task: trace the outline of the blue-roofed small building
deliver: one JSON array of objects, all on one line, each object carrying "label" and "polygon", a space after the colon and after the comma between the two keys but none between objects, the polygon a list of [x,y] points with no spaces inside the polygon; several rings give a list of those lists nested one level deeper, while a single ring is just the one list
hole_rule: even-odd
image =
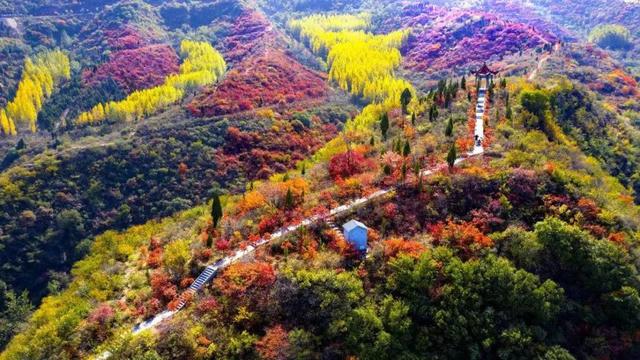
[{"label": "blue-roofed small building", "polygon": [[353,245],[356,250],[362,252],[366,252],[367,248],[368,228],[362,223],[356,220],[351,220],[343,225],[343,231],[345,239],[351,244]]}]

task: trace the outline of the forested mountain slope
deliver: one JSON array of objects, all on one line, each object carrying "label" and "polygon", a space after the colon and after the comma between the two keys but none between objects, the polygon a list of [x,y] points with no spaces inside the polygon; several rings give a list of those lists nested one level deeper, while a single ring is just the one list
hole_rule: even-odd
[{"label": "forested mountain slope", "polygon": [[[4,158],[2,180],[2,246],[0,250],[2,280],[19,291],[26,289],[36,301],[50,290],[65,286],[70,265],[86,253],[91,236],[108,229],[119,229],[160,216],[166,216],[208,200],[211,189],[242,189],[253,179],[263,178],[292,166],[335,135],[339,127],[356,109],[338,97],[326,86],[323,76],[299,64],[293,76],[283,70],[298,63],[286,51],[285,39],[255,28],[244,20],[262,15],[237,3],[208,4],[214,9],[222,9],[217,18],[221,21],[234,21],[239,24],[236,32],[218,41],[221,52],[230,61],[229,85],[221,84],[219,92],[226,91],[231,98],[225,101],[230,107],[222,113],[230,117],[197,119],[190,116],[192,95],[149,118],[139,125],[106,123],[89,126],[74,126],[75,119],[84,111],[91,110],[96,104],[122,100],[132,91],[152,88],[179,70],[180,60],[167,30],[160,26],[162,10],[140,2],[122,2],[101,12],[77,34],[81,46],[70,54],[72,59],[88,64],[98,61],[98,65],[74,68],[71,80],[61,85],[44,104],[38,116],[38,134],[20,131],[20,136],[8,136],[3,139]],[[239,108],[236,102],[239,92],[224,87],[242,85],[255,90],[255,79],[275,82],[251,99],[256,103],[250,108]],[[282,53],[279,58],[268,57],[268,61],[281,61],[279,73],[268,72],[272,65],[254,66],[266,52]],[[247,34],[257,33],[263,41],[257,54],[243,53],[240,47],[256,51],[244,42]],[[221,22],[211,23],[213,33],[220,30]],[[95,49],[105,43],[106,57]],[[187,19],[198,24],[202,22],[193,16]],[[299,89],[310,93],[300,97]],[[309,94],[325,96],[309,99]],[[47,282],[55,282],[48,290]]]}]

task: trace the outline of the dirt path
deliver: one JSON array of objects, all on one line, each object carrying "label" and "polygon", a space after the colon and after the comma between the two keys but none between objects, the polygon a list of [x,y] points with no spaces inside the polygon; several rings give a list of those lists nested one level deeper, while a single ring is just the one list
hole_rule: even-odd
[{"label": "dirt path", "polygon": [[531,73],[528,78],[529,81],[534,81],[537,76],[550,57],[560,51],[561,47],[560,43],[556,43],[553,48],[552,52],[546,54],[541,57],[538,62],[537,65]]}]

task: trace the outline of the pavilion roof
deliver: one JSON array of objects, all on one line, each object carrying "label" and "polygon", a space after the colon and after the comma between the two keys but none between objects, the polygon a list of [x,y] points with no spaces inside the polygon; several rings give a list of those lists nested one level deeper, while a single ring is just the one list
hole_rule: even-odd
[{"label": "pavilion roof", "polygon": [[476,75],[482,76],[487,75],[493,75],[497,74],[497,71],[492,70],[487,66],[486,61],[479,70],[472,72]]}]

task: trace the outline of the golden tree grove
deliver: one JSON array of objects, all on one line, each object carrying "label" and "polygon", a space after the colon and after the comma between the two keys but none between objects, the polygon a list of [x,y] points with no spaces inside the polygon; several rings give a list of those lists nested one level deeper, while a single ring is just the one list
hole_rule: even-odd
[{"label": "golden tree grove", "polygon": [[[325,58],[329,69],[329,78],[341,88],[352,95],[361,97],[371,103],[356,117],[346,123],[345,132],[367,133],[383,113],[400,106],[400,95],[407,88],[415,95],[415,91],[409,82],[395,77],[395,69],[400,66],[402,59],[399,49],[408,37],[410,30],[397,31],[383,35],[376,35],[366,32],[371,22],[370,16],[366,14],[358,15],[316,15],[288,22],[295,35],[308,45],[314,53]],[[325,160],[333,154],[344,151],[346,146],[340,136],[327,144],[314,156],[314,160]]]},{"label": "golden tree grove", "polygon": [[33,132],[37,131],[36,124],[37,116],[42,107],[44,102],[52,93],[55,87],[61,80],[70,78],[70,64],[68,56],[64,52],[57,50],[40,53],[34,59],[26,58],[21,80],[18,85],[16,93],[12,101],[8,103],[6,109],[0,111],[0,128],[3,134],[8,135],[17,135],[16,123],[26,123]]}]

